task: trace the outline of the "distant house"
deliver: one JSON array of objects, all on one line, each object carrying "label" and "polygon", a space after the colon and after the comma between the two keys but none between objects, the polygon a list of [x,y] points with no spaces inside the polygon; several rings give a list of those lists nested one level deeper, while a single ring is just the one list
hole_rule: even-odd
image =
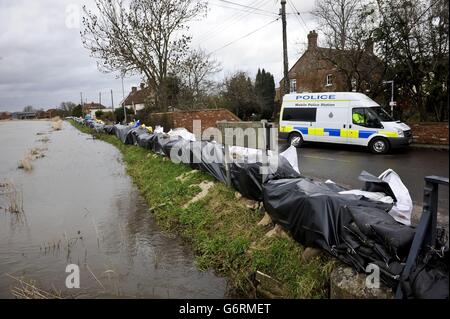
[{"label": "distant house", "polygon": [[145,87],[145,83],[141,83],[139,89],[136,87],[132,87],[130,92],[121,103],[122,108],[124,106],[132,110],[136,114],[137,111],[141,111],[145,108],[145,104],[153,97],[153,93],[150,87]]},{"label": "distant house", "polygon": [[10,112],[0,112],[0,120],[10,120],[12,117]]},{"label": "distant house", "polygon": [[83,106],[83,114],[88,115],[89,115],[93,118],[95,118],[95,114],[97,111],[110,112],[113,110],[110,108],[108,108],[99,103],[92,102],[90,103],[85,103]]},{"label": "distant house", "polygon": [[[318,34],[313,30],[308,35],[308,45],[307,49],[304,53],[292,67],[288,74],[290,82],[289,92],[300,92],[354,91],[359,87],[359,91],[370,92],[371,88],[371,83],[381,82],[384,69],[380,59],[373,53],[373,42],[369,41],[364,49],[357,51],[341,50],[318,47]],[[343,73],[341,68],[356,60],[351,58],[358,56],[358,66],[356,67],[359,78],[351,78]],[[280,88],[277,93],[277,98],[281,100],[284,90],[284,80],[280,80]]]},{"label": "distant house", "polygon": [[12,112],[11,115],[12,119],[17,119],[21,120],[28,119],[36,119],[37,112]]}]

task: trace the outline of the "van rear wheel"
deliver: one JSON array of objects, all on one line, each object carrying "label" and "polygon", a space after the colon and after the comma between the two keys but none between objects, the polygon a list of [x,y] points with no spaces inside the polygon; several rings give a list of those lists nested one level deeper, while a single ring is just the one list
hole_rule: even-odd
[{"label": "van rear wheel", "polygon": [[377,138],[372,139],[369,145],[369,148],[372,153],[377,154],[385,154],[389,151],[390,147],[389,142],[384,138],[377,137]]},{"label": "van rear wheel", "polygon": [[303,139],[300,133],[296,132],[293,132],[289,135],[288,142],[290,145],[295,147],[298,148],[303,144]]}]

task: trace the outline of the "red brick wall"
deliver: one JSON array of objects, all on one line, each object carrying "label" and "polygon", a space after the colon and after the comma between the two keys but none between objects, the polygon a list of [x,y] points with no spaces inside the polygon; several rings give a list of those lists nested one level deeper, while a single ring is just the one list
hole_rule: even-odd
[{"label": "red brick wall", "polygon": [[209,127],[215,127],[218,121],[231,121],[235,122],[240,120],[238,117],[228,110],[224,109],[204,109],[206,110],[185,111],[161,113],[153,113],[149,114],[144,122],[148,125],[155,127],[157,125],[163,126],[165,131],[175,128],[183,127],[192,132],[193,130],[193,120],[201,120],[202,131]]},{"label": "red brick wall", "polygon": [[224,109],[209,109],[205,110],[192,111],[178,112],[173,112],[173,121],[174,127],[183,127],[192,132],[193,130],[193,120],[201,120],[202,131],[209,127],[215,127],[218,121],[230,121],[235,122],[240,120],[238,117],[228,110]]},{"label": "red brick wall", "polygon": [[449,145],[449,126],[448,122],[424,122],[420,123],[408,123],[412,130],[414,141],[416,143],[424,144],[443,145]]}]

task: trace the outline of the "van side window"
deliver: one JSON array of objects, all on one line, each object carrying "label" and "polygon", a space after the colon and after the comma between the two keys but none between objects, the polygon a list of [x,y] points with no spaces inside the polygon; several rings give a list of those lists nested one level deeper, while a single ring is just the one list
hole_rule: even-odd
[{"label": "van side window", "polygon": [[284,108],[282,120],[287,121],[308,122],[316,122],[316,118],[317,108]]},{"label": "van side window", "polygon": [[379,120],[373,113],[368,110],[368,108],[353,108],[352,111],[352,123],[358,125],[371,128],[381,128],[381,124]]}]

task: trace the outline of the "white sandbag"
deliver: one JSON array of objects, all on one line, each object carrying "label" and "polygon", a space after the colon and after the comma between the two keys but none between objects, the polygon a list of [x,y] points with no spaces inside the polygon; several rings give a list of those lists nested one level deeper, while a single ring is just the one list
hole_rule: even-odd
[{"label": "white sandbag", "polygon": [[389,204],[393,204],[394,202],[393,198],[381,192],[371,192],[355,189],[354,190],[342,191],[338,193],[341,194],[351,194],[359,196],[363,196],[371,200],[376,201],[377,201]]},{"label": "white sandbag", "polygon": [[185,140],[192,141],[196,141],[195,135],[184,128],[177,128],[173,130],[170,130],[167,134],[170,136],[179,136],[183,138]]},{"label": "white sandbag", "polygon": [[411,226],[411,216],[413,207],[413,203],[410,195],[408,190],[397,173],[391,169],[388,169],[379,176],[380,179],[389,184],[389,185],[395,196],[397,200],[389,213],[395,220],[405,225]]},{"label": "white sandbag", "polygon": [[291,165],[296,172],[300,174],[298,163],[297,148],[291,145],[291,146],[284,151],[285,152],[280,153],[280,156],[284,157]]},{"label": "white sandbag", "polygon": [[154,132],[155,134],[160,133],[164,133],[164,128],[161,126],[156,126]]}]

